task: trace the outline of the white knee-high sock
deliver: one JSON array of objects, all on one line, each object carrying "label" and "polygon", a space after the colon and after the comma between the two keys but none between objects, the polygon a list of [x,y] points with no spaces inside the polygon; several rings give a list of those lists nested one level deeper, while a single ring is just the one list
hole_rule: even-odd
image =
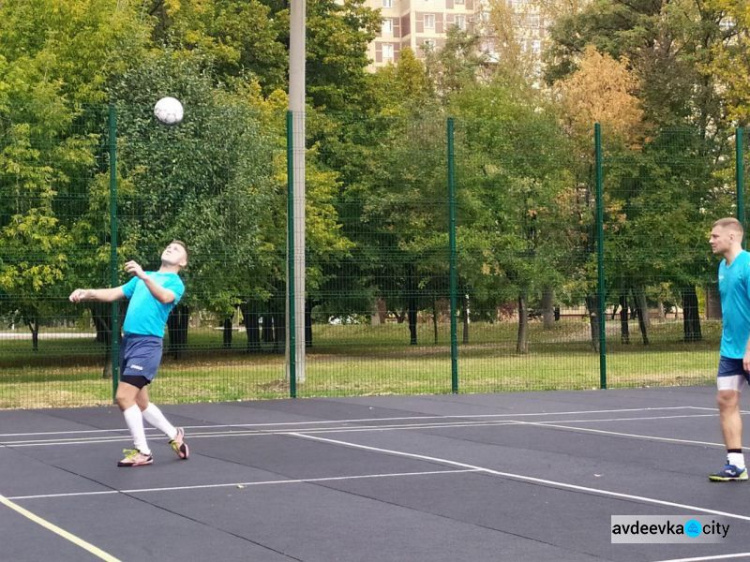
[{"label": "white knee-high sock", "polygon": [[140,408],[135,404],[123,411],[124,418],[133,438],[136,449],[145,454],[151,454],[145,434],[143,419]]},{"label": "white knee-high sock", "polygon": [[154,403],[149,403],[148,407],[142,411],[143,418],[151,425],[166,434],[170,440],[175,438],[177,434],[177,430],[166,418],[158,407]]}]

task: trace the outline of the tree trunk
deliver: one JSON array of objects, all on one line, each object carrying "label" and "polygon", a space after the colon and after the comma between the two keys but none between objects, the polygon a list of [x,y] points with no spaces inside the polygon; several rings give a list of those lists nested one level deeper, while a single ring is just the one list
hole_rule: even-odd
[{"label": "tree trunk", "polygon": [[463,300],[462,309],[462,313],[463,335],[462,340],[463,344],[468,344],[470,340],[469,334],[470,318],[470,302],[469,297],[467,294]]},{"label": "tree trunk", "polygon": [[619,298],[620,313],[621,335],[621,344],[629,345],[630,341],[629,336],[629,315],[628,300],[626,295],[621,294]]},{"label": "tree trunk", "polygon": [[233,330],[232,329],[232,317],[228,317],[223,320],[223,349],[231,349],[232,345]]},{"label": "tree trunk", "polygon": [[692,342],[701,341],[702,337],[698,304],[698,300],[695,286],[687,286],[682,289],[683,324],[684,330],[684,342]]},{"label": "tree trunk", "polygon": [[26,326],[30,329],[32,336],[32,348],[33,352],[37,352],[39,349],[39,322],[37,317],[26,318]]},{"label": "tree trunk", "polygon": [[90,306],[92,317],[96,330],[96,342],[109,346],[111,334],[111,304],[98,302],[92,302]]},{"label": "tree trunk", "polygon": [[112,327],[111,304],[107,303],[93,302],[91,306],[92,317],[97,333],[96,339],[97,343],[103,343],[105,351],[103,371],[102,372],[102,378],[111,380],[113,376],[113,366],[111,342],[112,342]]},{"label": "tree trunk", "polygon": [[642,337],[642,341],[644,345],[649,345],[648,330],[650,325],[650,321],[648,313],[647,302],[644,289],[641,287],[637,287],[632,289],[636,316],[638,320],[640,330]]},{"label": "tree trunk", "polygon": [[306,299],[305,304],[305,347],[309,348],[313,347],[312,312],[313,305],[310,299]]},{"label": "tree trunk", "polygon": [[417,318],[418,314],[417,305],[417,300],[415,296],[410,296],[408,299],[408,310],[407,314],[408,318],[408,324],[410,336],[410,345],[418,345],[417,328]]},{"label": "tree trunk", "polygon": [[387,304],[384,298],[378,297],[375,301],[373,313],[372,320],[373,325],[381,325],[386,323],[388,310],[387,309]]},{"label": "tree trunk", "polygon": [[706,318],[712,320],[722,320],[722,313],[721,302],[717,284],[713,283],[706,286]]},{"label": "tree trunk", "polygon": [[555,323],[554,296],[555,296],[554,289],[550,287],[544,287],[542,295],[542,300],[541,304],[542,308],[543,327],[545,330],[549,330],[554,327]]},{"label": "tree trunk", "polygon": [[169,339],[169,344],[167,352],[176,360],[180,360],[187,345],[189,322],[189,308],[185,305],[179,305],[173,309],[168,318],[167,323],[167,327]]},{"label": "tree trunk", "polygon": [[[248,300],[243,302],[240,306],[243,315],[246,332],[247,343],[246,350],[249,353],[257,353],[261,351],[261,342],[260,307],[258,302],[252,300]],[[265,323],[266,317],[263,318]],[[266,330],[264,327],[264,335]]]},{"label": "tree trunk", "polygon": [[273,312],[273,320],[275,348],[274,347],[276,353],[285,353],[286,339],[286,321],[285,312],[283,309],[279,310],[278,309]]},{"label": "tree trunk", "polygon": [[276,341],[274,324],[273,301],[268,301],[265,312],[262,317],[262,339],[263,343],[273,344]]},{"label": "tree trunk", "polygon": [[438,342],[438,316],[437,297],[433,292],[432,306],[433,310],[433,323],[434,343],[437,344]]},{"label": "tree trunk", "polygon": [[518,295],[518,321],[517,344],[516,349],[517,353],[525,354],[528,353],[528,313],[525,292]]},{"label": "tree trunk", "polygon": [[594,351],[599,352],[599,327],[598,304],[598,296],[594,295],[587,295],[585,299],[590,319],[591,337],[592,344]]},{"label": "tree trunk", "polygon": [[378,298],[377,302],[377,306],[379,318],[381,324],[385,324],[387,320],[388,314],[388,310],[386,300],[383,298]]}]

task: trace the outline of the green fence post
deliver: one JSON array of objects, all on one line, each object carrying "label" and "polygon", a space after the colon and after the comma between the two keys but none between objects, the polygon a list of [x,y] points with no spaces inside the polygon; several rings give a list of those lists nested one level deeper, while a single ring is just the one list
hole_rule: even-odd
[{"label": "green fence post", "polygon": [[[737,201],[737,218],[744,227],[746,222],[745,207],[744,182],[744,129],[740,127],[736,129],[736,179]],[[743,238],[743,246],[746,244]]]},{"label": "green fence post", "polygon": [[596,212],[597,234],[597,263],[598,277],[597,290],[599,330],[600,383],[600,388],[607,389],[606,354],[605,306],[605,297],[606,293],[605,286],[604,263],[604,233],[603,224],[604,220],[603,205],[603,174],[601,136],[601,124],[595,123],[595,150],[596,172]]},{"label": "green fence post", "polygon": [[295,255],[294,234],[294,186],[293,133],[293,111],[287,111],[286,123],[287,129],[287,198],[287,266],[288,270],[287,287],[287,293],[288,297],[287,304],[289,327],[289,368],[290,398],[296,398],[296,342],[295,301],[295,268],[294,259]]},{"label": "green fence post", "polygon": [[[110,189],[110,275],[111,287],[119,286],[118,263],[118,216],[117,193],[117,118],[115,105],[109,104],[108,131],[109,155]],[[111,336],[112,386],[112,398],[114,403],[118,385],[119,371],[120,327],[119,322],[119,301],[111,303]]]},{"label": "green fence post", "polygon": [[455,173],[454,134],[454,118],[448,118],[447,124],[448,176],[449,208],[449,245],[450,249],[449,264],[450,304],[450,319],[451,371],[452,391],[455,395],[459,391],[458,364],[457,323],[456,319],[457,307],[457,255],[456,230]]}]

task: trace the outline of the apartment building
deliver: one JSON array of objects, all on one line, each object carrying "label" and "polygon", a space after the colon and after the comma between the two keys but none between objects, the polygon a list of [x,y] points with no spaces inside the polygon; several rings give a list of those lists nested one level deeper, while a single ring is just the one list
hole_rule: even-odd
[{"label": "apartment building", "polygon": [[[452,25],[464,30],[474,29],[482,35],[481,49],[487,54],[490,61],[497,59],[496,39],[492,32],[490,10],[486,0],[367,0],[368,7],[381,10],[383,21],[381,32],[369,46],[370,69],[374,70],[385,65],[398,62],[401,49],[409,46],[418,58],[424,58],[425,48],[441,48],[445,43],[447,31]],[[537,58],[541,55],[545,33],[545,20],[534,0],[505,0],[513,23],[514,39],[519,45],[522,52]]]}]

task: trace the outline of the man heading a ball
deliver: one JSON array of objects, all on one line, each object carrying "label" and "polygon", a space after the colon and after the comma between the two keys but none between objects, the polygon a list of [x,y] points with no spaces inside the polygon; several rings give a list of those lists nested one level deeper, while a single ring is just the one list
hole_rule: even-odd
[{"label": "man heading a ball", "polygon": [[120,379],[116,394],[116,401],[123,414],[136,448],[125,451],[125,456],[117,465],[121,467],[134,467],[152,464],[153,457],[145,435],[144,420],[167,435],[171,446],[180,459],[187,459],[190,451],[184,440],[184,430],[173,426],[157,406],[149,401],[148,386],[155,377],[161,361],[165,325],[170,312],[183,296],[185,287],[178,273],[187,265],[188,257],[185,243],[174,239],[161,254],[161,266],[157,272],[146,272],[135,260],[125,263],[125,270],[133,276],[129,282],[119,287],[100,289],[75,289],[68,298],[75,303],[87,301],[112,302],[127,298],[130,302],[123,325],[124,334],[120,356]]}]

